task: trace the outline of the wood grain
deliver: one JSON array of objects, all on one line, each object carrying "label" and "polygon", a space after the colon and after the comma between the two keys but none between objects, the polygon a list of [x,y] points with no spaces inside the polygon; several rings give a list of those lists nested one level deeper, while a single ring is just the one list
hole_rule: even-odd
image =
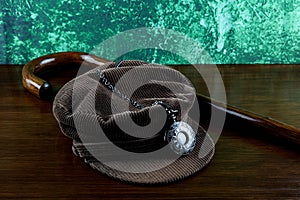
[{"label": "wood grain", "polygon": [[[21,72],[23,66],[0,66],[0,85],[1,89],[0,108],[0,142],[1,148],[0,175],[1,179],[0,186],[0,198],[5,199],[118,199],[219,199],[300,199],[300,158],[298,150],[287,145],[279,140],[274,140],[266,134],[265,129],[258,127],[251,129],[251,123],[246,129],[237,121],[227,121],[225,127],[216,147],[216,153],[212,162],[203,170],[192,177],[180,182],[163,186],[148,187],[125,184],[111,179],[95,171],[73,155],[71,149],[71,141],[62,135],[52,113],[52,103],[47,101],[41,101],[23,89]],[[69,78],[64,72],[61,77],[49,81],[56,84],[65,82]],[[254,102],[251,107],[259,106],[261,113],[271,108],[271,104],[258,105]],[[285,104],[286,110],[295,109],[294,104]],[[250,81],[242,84],[255,84],[255,81]],[[258,98],[248,93],[248,98]],[[269,96],[270,102],[276,97]],[[232,89],[228,88],[226,92],[230,93]],[[282,111],[281,115],[290,115]],[[235,94],[230,94],[228,99],[230,103],[230,96]],[[255,69],[253,73],[258,73]],[[202,107],[204,112],[206,107]]]}]

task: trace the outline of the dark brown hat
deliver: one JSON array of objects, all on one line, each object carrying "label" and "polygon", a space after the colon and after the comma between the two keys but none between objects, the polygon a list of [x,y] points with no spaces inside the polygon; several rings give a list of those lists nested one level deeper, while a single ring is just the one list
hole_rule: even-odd
[{"label": "dark brown hat", "polygon": [[73,150],[76,155],[82,158],[93,168],[109,176],[126,182],[147,184],[168,183],[185,178],[197,172],[209,163],[214,153],[214,144],[211,138],[199,124],[199,109],[197,105],[195,91],[188,79],[179,72],[163,65],[151,64],[140,61],[124,61],[117,63],[111,62],[100,66],[77,77],[66,84],[56,95],[53,106],[53,113],[58,122],[63,133],[73,140]]}]

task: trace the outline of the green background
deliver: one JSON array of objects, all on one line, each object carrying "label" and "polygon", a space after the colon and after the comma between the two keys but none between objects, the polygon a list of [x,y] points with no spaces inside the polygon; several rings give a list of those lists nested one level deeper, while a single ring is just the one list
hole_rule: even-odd
[{"label": "green background", "polygon": [[[274,63],[300,63],[300,0],[185,0],[176,0],[172,1],[158,0],[145,1],[135,0],[125,0],[121,1],[113,0],[102,1],[64,0],[59,1],[47,0],[0,0],[0,63],[23,64],[34,58],[51,53],[65,51],[79,51],[90,52],[101,42],[125,30],[142,27],[157,27],[171,29],[182,33],[198,41],[212,57],[214,63],[220,64],[237,63],[261,63],[265,64]],[[138,59],[165,64],[184,63],[185,61],[175,55],[155,49],[148,49],[127,54],[122,58],[129,59]]]}]

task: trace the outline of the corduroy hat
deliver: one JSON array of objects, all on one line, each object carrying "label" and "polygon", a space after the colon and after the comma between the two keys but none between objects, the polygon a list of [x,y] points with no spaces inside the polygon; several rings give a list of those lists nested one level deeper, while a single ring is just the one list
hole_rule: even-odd
[{"label": "corduroy hat", "polygon": [[55,97],[53,105],[53,113],[63,133],[73,140],[73,151],[75,155],[81,158],[93,168],[111,177],[125,182],[147,184],[168,183],[182,179],[196,173],[208,164],[214,155],[214,144],[211,138],[199,124],[199,116],[192,112],[198,109],[196,99],[195,89],[186,77],[179,72],[166,66],[138,61],[123,61],[118,63],[110,62],[99,66],[75,78],[63,86]]}]

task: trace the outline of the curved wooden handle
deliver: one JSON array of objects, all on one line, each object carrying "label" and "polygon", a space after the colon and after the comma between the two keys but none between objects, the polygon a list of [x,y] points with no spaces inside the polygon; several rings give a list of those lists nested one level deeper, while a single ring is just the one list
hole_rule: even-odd
[{"label": "curved wooden handle", "polygon": [[50,68],[54,68],[59,65],[68,65],[72,64],[75,67],[79,67],[84,63],[94,67],[98,66],[107,62],[109,62],[108,60],[92,55],[86,53],[80,52],[63,52],[61,53],[56,53],[43,56],[33,60],[29,62],[23,67],[22,74],[22,82],[24,87],[31,93],[37,97],[41,99],[52,99],[54,96],[52,87],[50,83],[37,76],[37,74],[45,71]]}]

